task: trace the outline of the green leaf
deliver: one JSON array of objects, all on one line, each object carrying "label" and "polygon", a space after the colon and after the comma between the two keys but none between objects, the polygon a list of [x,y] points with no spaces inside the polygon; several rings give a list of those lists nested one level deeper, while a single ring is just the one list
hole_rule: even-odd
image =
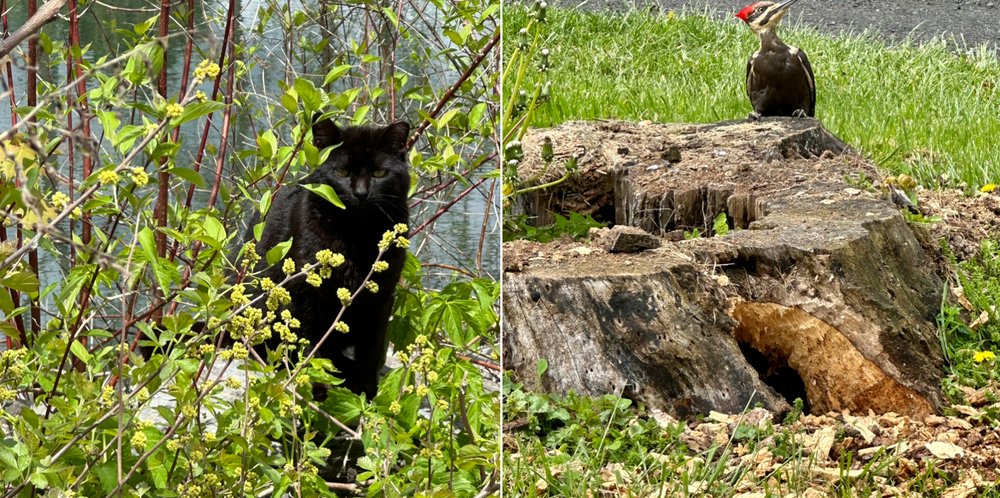
[{"label": "green leaf", "polygon": [[359,395],[353,393],[345,389],[330,389],[327,394],[327,398],[323,403],[330,413],[335,413],[342,422],[349,425],[354,424],[360,416],[364,407],[364,403]]},{"label": "green leaf", "polygon": [[327,86],[334,81],[338,79],[352,69],[354,67],[351,65],[341,65],[331,69],[326,75],[324,79],[323,86]]},{"label": "green leaf", "polygon": [[22,292],[34,293],[38,291],[39,282],[36,276],[29,271],[17,271],[5,275],[0,281],[0,286]]},{"label": "green leaf", "polygon": [[37,488],[44,489],[48,487],[48,482],[42,470],[40,469],[31,474],[29,479],[32,484]]},{"label": "green leaf", "polygon": [[470,127],[474,126],[480,123],[488,107],[486,103],[480,103],[475,105],[471,110],[469,114],[469,123]]},{"label": "green leaf", "polygon": [[457,115],[460,110],[456,108],[448,111],[436,121],[436,128],[440,130],[444,127]]},{"label": "green leaf", "polygon": [[256,140],[260,157],[267,159],[271,159],[278,147],[276,137],[271,129],[267,129],[259,135]]},{"label": "green leaf", "polygon": [[725,212],[721,212],[714,218],[713,225],[713,231],[716,236],[722,236],[726,235],[729,231],[729,227],[727,221],[727,216]]},{"label": "green leaf", "polygon": [[261,219],[265,218],[268,212],[271,205],[273,195],[273,191],[267,190],[262,194],[258,205],[258,209],[260,213]]},{"label": "green leaf", "polygon": [[310,80],[302,78],[297,78],[293,85],[301,100],[306,111],[313,112],[320,108],[322,101],[322,97],[320,92]]},{"label": "green leaf", "polygon": [[341,209],[347,208],[339,198],[339,197],[331,186],[326,184],[303,184],[302,187],[318,195]]},{"label": "green leaf", "polygon": [[365,105],[358,108],[354,115],[352,119],[353,124],[359,125],[364,123],[371,109],[371,105]]},{"label": "green leaf", "polygon": [[87,363],[92,356],[85,346],[79,341],[75,340],[70,343],[70,349],[74,356],[81,360],[82,362]]},{"label": "green leaf", "polygon": [[170,269],[166,266],[169,262],[158,257],[156,253],[156,246],[154,233],[149,227],[145,227],[137,234],[137,238],[143,251],[144,256],[147,262],[153,269],[158,284],[164,294],[168,293],[170,280]]},{"label": "green leaf", "polygon": [[175,175],[186,181],[195,185],[200,188],[204,188],[207,184],[201,174],[190,168],[174,167],[169,170],[169,174]]},{"label": "green leaf", "polygon": [[154,23],[158,19],[158,15],[150,18],[145,21],[135,24],[133,28],[134,32],[138,35],[144,35]]},{"label": "green leaf", "polygon": [[205,216],[205,218],[202,226],[205,234],[210,238],[212,247],[218,249],[223,247],[227,238],[227,234],[225,229],[221,222],[213,216]]},{"label": "green leaf", "polygon": [[541,377],[548,368],[547,360],[544,358],[538,358],[536,365],[536,373],[538,377]]},{"label": "green leaf", "polygon": [[163,142],[157,144],[149,154],[149,161],[155,161],[162,158],[173,158],[179,150],[181,144],[172,142]]},{"label": "green leaf", "polygon": [[266,261],[269,265],[273,265],[284,259],[292,245],[293,237],[283,242],[277,244],[266,252]]},{"label": "green leaf", "polygon": [[207,100],[209,101],[190,103],[185,105],[181,115],[173,120],[173,125],[178,126],[222,109],[226,106],[220,102]]},{"label": "green leaf", "polygon": [[387,7],[382,7],[381,9],[383,13],[393,24],[394,28],[398,29],[398,19],[395,13],[391,8]]},{"label": "green leaf", "polygon": [[280,101],[283,107],[290,113],[294,113],[297,108],[297,101],[296,97],[297,95],[294,90],[290,90],[281,96]]}]

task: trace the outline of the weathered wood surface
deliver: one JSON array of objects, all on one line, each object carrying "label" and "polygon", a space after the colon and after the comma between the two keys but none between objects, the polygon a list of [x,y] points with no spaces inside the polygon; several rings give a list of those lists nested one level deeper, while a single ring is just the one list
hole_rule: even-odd
[{"label": "weathered wood surface", "polygon": [[[811,119],[780,119],[761,122],[695,126],[612,123],[573,123],[526,135],[523,176],[542,165],[536,159],[543,136],[553,139],[557,159],[577,156],[581,170],[564,185],[520,200],[520,209],[543,220],[552,213],[583,207],[610,222],[640,227],[663,239],[663,247],[633,254],[609,253],[608,233],[585,243],[560,242],[543,245],[521,241],[505,244],[504,307],[505,365],[532,387],[558,392],[618,393],[679,415],[715,410],[733,412],[757,402],[780,412],[795,397],[803,397],[812,411],[844,410],[929,414],[941,405],[940,383],[943,362],[934,326],[943,284],[910,227],[878,190],[853,187],[878,177],[875,169]],[[694,228],[711,235],[712,219],[724,212],[733,231],[724,236],[671,242]],[[535,367],[545,357],[549,369],[538,379]],[[680,150],[680,163],[663,159],[671,149]]]}]

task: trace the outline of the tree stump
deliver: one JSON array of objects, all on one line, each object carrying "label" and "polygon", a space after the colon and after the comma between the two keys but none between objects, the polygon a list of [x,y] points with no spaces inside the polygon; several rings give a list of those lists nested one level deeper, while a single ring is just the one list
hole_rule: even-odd
[{"label": "tree stump", "polygon": [[[777,411],[788,410],[790,401],[801,397],[810,411],[893,412],[916,416],[931,414],[941,406],[942,359],[935,326],[943,285],[923,247],[894,205],[870,183],[878,176],[874,167],[811,119],[770,119],[759,122],[704,125],[667,125],[615,122],[569,123],[553,129],[534,130],[525,137],[521,176],[542,184],[562,174],[541,162],[540,145],[546,136],[553,141],[556,165],[574,156],[580,168],[560,186],[517,198],[515,209],[545,225],[554,213],[585,212],[608,224],[640,228],[663,241],[659,248],[633,253],[612,252],[605,241],[621,239],[602,229],[588,242],[559,241],[547,244],[520,241],[504,244],[504,361],[530,388],[595,395],[615,392],[680,416],[712,410],[733,413],[758,403]],[[712,228],[723,213],[730,232],[716,237]],[[537,376],[538,359],[547,360],[547,371]]]}]

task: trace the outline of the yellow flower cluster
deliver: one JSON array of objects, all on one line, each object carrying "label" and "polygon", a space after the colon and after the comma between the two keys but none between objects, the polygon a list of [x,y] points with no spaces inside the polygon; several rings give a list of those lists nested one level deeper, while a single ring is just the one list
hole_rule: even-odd
[{"label": "yellow flower cluster", "polygon": [[249,351],[243,343],[237,342],[233,344],[233,345],[230,351],[232,352],[232,358],[236,359],[246,360],[249,356]]},{"label": "yellow flower cluster", "polygon": [[248,268],[255,266],[260,260],[260,255],[256,251],[256,245],[254,241],[250,241],[245,244],[243,250],[244,258],[241,263],[242,266]]},{"label": "yellow flower cluster", "polygon": [[102,185],[113,185],[117,184],[120,180],[120,176],[115,170],[109,169],[110,170],[105,170],[98,173],[98,182]]},{"label": "yellow flower cluster", "polygon": [[382,272],[388,269],[390,267],[389,266],[388,262],[379,260],[381,261],[376,261],[373,265],[373,271],[377,273]]},{"label": "yellow flower cluster", "polygon": [[0,386],[0,403],[3,403],[11,401],[15,399],[17,392],[2,386]]},{"label": "yellow flower cluster", "polygon": [[102,390],[100,398],[100,404],[104,406],[111,405],[114,401],[114,388],[109,385],[105,385]]},{"label": "yellow flower cluster", "polygon": [[439,459],[443,458],[443,453],[441,449],[437,448],[431,449],[426,447],[421,449],[420,453],[421,457],[426,458],[432,458]]},{"label": "yellow flower cluster", "polygon": [[383,251],[387,250],[392,243],[395,236],[397,235],[392,231],[387,231],[383,234],[382,238],[378,244],[379,251]]},{"label": "yellow flower cluster", "polygon": [[12,378],[17,379],[23,376],[25,369],[24,360],[28,350],[24,348],[17,348],[0,352],[0,371],[4,371]]},{"label": "yellow flower cluster", "polygon": [[263,320],[263,312],[257,308],[250,307],[246,309],[238,315],[233,317],[229,324],[228,330],[232,338],[238,341],[250,336],[252,344],[258,344],[268,338],[260,334],[254,334],[254,333]]},{"label": "yellow flower cluster", "polygon": [[285,275],[289,276],[295,273],[296,269],[296,265],[294,261],[290,258],[286,258],[283,262],[282,266],[282,270]]},{"label": "yellow flower cluster", "polygon": [[298,340],[298,336],[293,332],[291,331],[289,326],[283,323],[277,323],[272,325],[272,329],[277,332],[282,341],[290,343],[294,343]]},{"label": "yellow flower cluster", "polygon": [[402,236],[398,236],[395,241],[397,246],[398,247],[405,249],[409,248],[410,244],[410,240],[407,238]]},{"label": "yellow flower cluster", "polygon": [[343,264],[345,261],[345,257],[339,253],[334,253],[327,248],[316,253],[316,257],[318,262],[324,265],[336,268]]},{"label": "yellow flower cluster", "polygon": [[220,74],[220,68],[217,63],[207,60],[202,60],[195,70],[195,78],[198,83],[206,79],[214,79]]},{"label": "yellow flower cluster", "polygon": [[181,116],[183,112],[184,108],[182,104],[176,103],[169,103],[165,109],[165,113],[168,118],[176,118]]},{"label": "yellow flower cluster", "polygon": [[142,403],[148,401],[150,397],[150,394],[147,387],[142,387],[136,394],[136,398]]},{"label": "yellow flower cluster", "polygon": [[365,285],[367,289],[368,290],[372,293],[378,293],[379,289],[379,287],[377,283],[373,281],[369,280],[370,281],[367,281]]},{"label": "yellow flower cluster", "polygon": [[137,167],[130,168],[130,175],[132,180],[136,187],[142,187],[148,184],[149,180],[148,176],[145,171],[141,168]]},{"label": "yellow flower cluster", "polygon": [[311,272],[307,274],[306,283],[314,287],[321,287],[323,280],[318,274]]},{"label": "yellow flower cluster", "polygon": [[268,292],[275,288],[276,284],[269,277],[265,277],[260,279],[259,283],[262,291]]},{"label": "yellow flower cluster", "polygon": [[203,102],[208,99],[207,98],[206,94],[201,90],[198,90],[195,95],[195,100],[196,98],[199,102]]},{"label": "yellow flower cluster", "polygon": [[981,363],[985,361],[993,361],[995,358],[995,354],[991,351],[980,351],[975,353],[973,357],[973,361],[977,363]]},{"label": "yellow flower cluster", "polygon": [[60,211],[66,207],[70,203],[70,198],[65,193],[57,191],[52,195],[51,202],[53,206],[56,210]]},{"label": "yellow flower cluster", "polygon": [[341,321],[337,321],[334,325],[334,330],[343,333],[348,333],[350,329],[349,328],[349,327],[346,323]]},{"label": "yellow flower cluster", "polygon": [[145,449],[148,441],[145,432],[139,431],[135,432],[130,440],[131,445],[135,448],[140,449]]},{"label": "yellow flower cluster", "polygon": [[266,305],[269,310],[276,311],[280,306],[288,305],[291,301],[291,296],[288,290],[282,287],[273,287],[268,292],[268,296],[266,300]]},{"label": "yellow flower cluster", "polygon": [[233,303],[238,306],[242,306],[249,303],[250,299],[245,295],[245,286],[242,284],[236,284],[232,286],[230,298]]},{"label": "yellow flower cluster", "polygon": [[343,306],[348,306],[351,302],[351,292],[346,288],[341,287],[337,289],[337,297],[341,302]]}]

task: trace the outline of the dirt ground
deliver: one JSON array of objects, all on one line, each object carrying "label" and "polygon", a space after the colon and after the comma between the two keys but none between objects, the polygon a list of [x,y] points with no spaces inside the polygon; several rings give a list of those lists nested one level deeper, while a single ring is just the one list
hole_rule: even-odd
[{"label": "dirt ground", "polygon": [[[890,42],[903,39],[912,33],[920,41],[939,35],[953,41],[958,49],[979,47],[983,43],[995,50],[1000,47],[1000,30],[996,29],[997,8],[1000,1],[988,0],[928,0],[919,2],[907,1],[853,0],[842,2],[832,2],[816,0],[801,0],[792,7],[791,15],[783,22],[798,21],[829,33],[859,32],[869,28],[876,30]],[[638,8],[652,7],[666,11],[692,10],[700,12],[708,9],[722,18],[733,19],[734,14],[751,0],[554,0],[550,2],[563,7],[577,7],[588,10],[609,10],[620,11]]]}]

